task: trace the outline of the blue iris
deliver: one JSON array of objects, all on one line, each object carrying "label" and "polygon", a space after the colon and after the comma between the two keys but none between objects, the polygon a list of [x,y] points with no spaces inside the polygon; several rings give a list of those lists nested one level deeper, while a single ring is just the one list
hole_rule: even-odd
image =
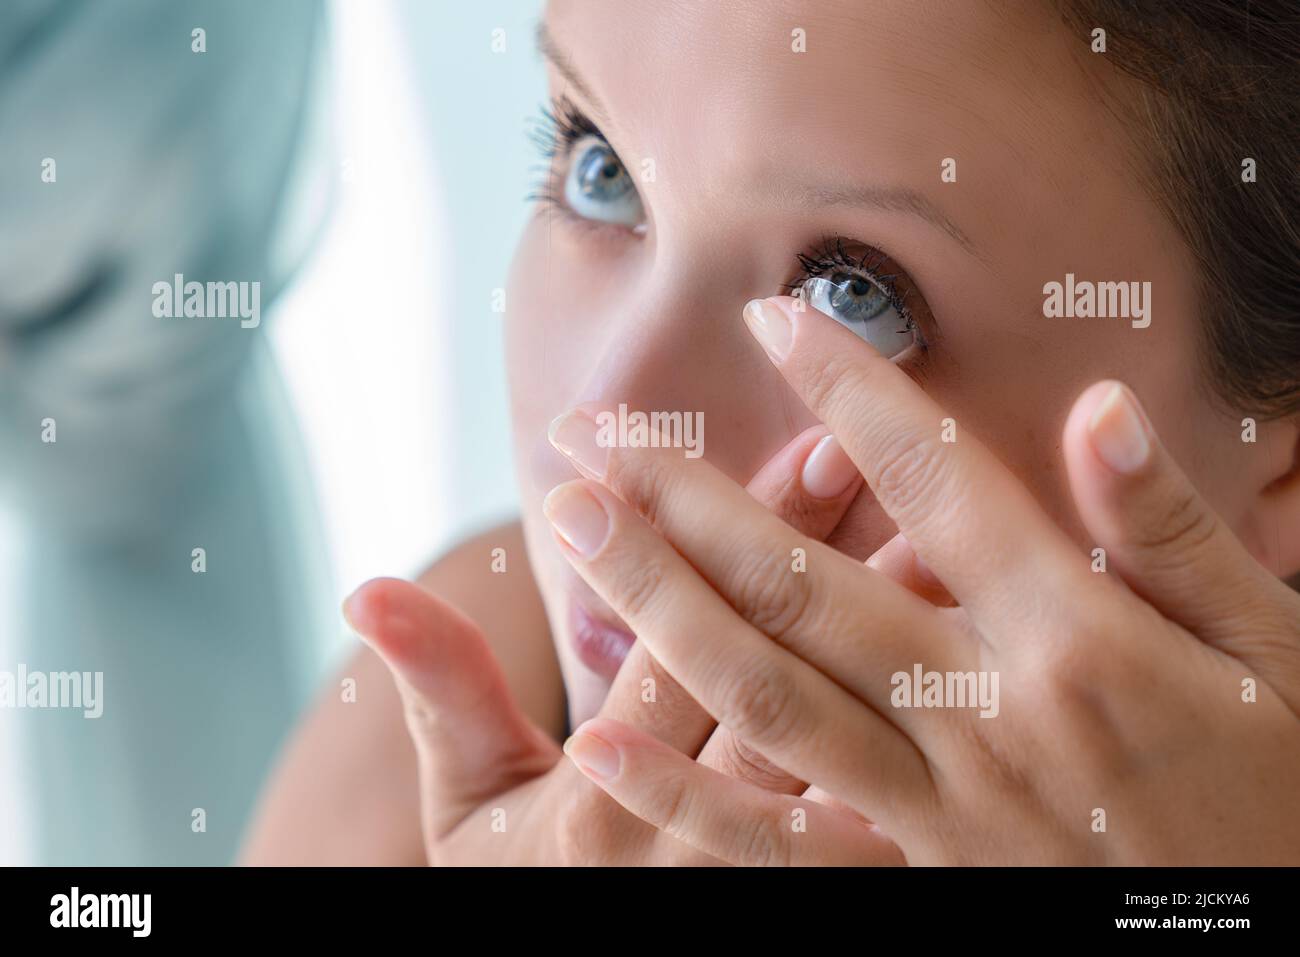
[{"label": "blue iris", "polygon": [[644,216],[641,200],[630,175],[617,155],[605,141],[590,136],[575,146],[572,155],[576,158],[570,165],[565,181],[565,201],[573,212],[584,218],[634,227],[640,224]]},{"label": "blue iris", "polygon": [[836,270],[828,276],[811,277],[803,283],[799,294],[815,309],[833,319],[870,344],[886,357],[893,357],[905,351],[917,338],[910,324],[902,317],[888,293],[868,277]]},{"label": "blue iris", "polygon": [[877,316],[890,307],[889,298],[881,288],[865,277],[844,273],[834,273],[829,278],[832,287],[828,295],[829,304],[835,313],[834,317],[850,324],[864,322]]}]

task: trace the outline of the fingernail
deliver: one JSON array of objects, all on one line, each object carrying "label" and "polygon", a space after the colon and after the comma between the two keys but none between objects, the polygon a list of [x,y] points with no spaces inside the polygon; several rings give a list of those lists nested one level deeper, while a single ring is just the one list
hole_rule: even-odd
[{"label": "fingernail", "polygon": [[602,780],[607,780],[616,776],[620,769],[620,756],[617,750],[606,742],[588,733],[578,732],[573,735],[565,742],[563,750],[582,770]]},{"label": "fingernail", "polygon": [[579,412],[570,411],[553,420],[548,431],[549,439],[553,446],[571,460],[581,471],[599,480],[603,480],[609,451],[598,442],[599,429],[595,421]]},{"label": "fingernail", "polygon": [[790,321],[784,310],[768,300],[755,299],[747,303],[743,311],[743,317],[752,335],[758,340],[774,363],[779,364],[789,355],[792,342],[792,330]]},{"label": "fingernail", "polygon": [[571,483],[554,488],[546,497],[543,503],[543,511],[558,533],[571,548],[585,558],[590,558],[598,552],[608,535],[609,519],[603,505],[592,495],[578,484]]},{"label": "fingernail", "polygon": [[1122,474],[1130,474],[1142,467],[1149,458],[1151,443],[1135,400],[1121,384],[1114,383],[1091,417],[1088,428],[1092,443],[1099,457],[1113,470]]},{"label": "fingernail", "polygon": [[828,435],[819,441],[805,461],[801,474],[801,482],[807,494],[818,499],[834,499],[845,493],[859,476],[857,467],[844,451],[834,436]]}]

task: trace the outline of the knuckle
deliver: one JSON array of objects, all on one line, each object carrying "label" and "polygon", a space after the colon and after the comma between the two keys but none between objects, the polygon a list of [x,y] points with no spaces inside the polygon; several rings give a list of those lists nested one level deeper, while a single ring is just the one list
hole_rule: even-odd
[{"label": "knuckle", "polygon": [[788,843],[781,838],[779,830],[782,824],[763,815],[755,815],[742,830],[738,844],[739,853],[738,862],[741,866],[752,867],[788,867],[791,862],[791,851]]},{"label": "knuckle", "polygon": [[1159,514],[1151,524],[1142,524],[1132,537],[1132,544],[1138,549],[1149,552],[1161,552],[1175,545],[1194,551],[1207,544],[1214,536],[1217,524],[1214,514],[1204,505],[1196,492],[1190,489],[1184,489],[1162,503]]},{"label": "knuckle", "polygon": [[719,762],[719,770],[731,777],[771,790],[775,790],[793,780],[790,775],[772,762],[763,754],[746,743],[728,730],[724,729],[724,735]]},{"label": "knuckle", "polygon": [[937,438],[907,433],[887,441],[879,458],[879,464],[875,470],[873,489],[877,497],[887,509],[907,509],[914,502],[935,502],[934,490],[943,475],[943,457]]},{"label": "knuckle", "polygon": [[795,698],[797,691],[795,679],[768,655],[761,655],[743,666],[724,689],[719,723],[732,730],[733,734],[767,747],[788,741],[796,729],[797,710]]},{"label": "knuckle", "polygon": [[806,620],[811,606],[811,594],[807,576],[792,573],[785,556],[770,552],[751,552],[740,558],[734,574],[734,596],[738,610],[744,618],[761,631],[779,640]]},{"label": "knuckle", "polygon": [[620,573],[618,587],[622,614],[628,619],[638,619],[651,616],[668,591],[668,572],[659,559],[642,555],[637,561],[627,563]]},{"label": "knuckle", "polygon": [[1143,681],[1147,672],[1142,657],[1127,640],[1131,636],[1121,621],[1110,627],[1096,620],[1087,627],[1055,635],[1045,642],[1035,677],[1041,703],[1045,711],[1085,716],[1090,720],[1101,721],[1110,712],[1108,702],[1113,695]]},{"label": "knuckle", "polygon": [[662,455],[643,450],[611,449],[607,465],[606,480],[608,487],[652,526],[658,527],[658,518],[672,492],[675,473]]},{"label": "knuckle", "polygon": [[783,490],[782,496],[774,502],[765,503],[771,512],[801,534],[811,534],[827,513],[827,506],[825,502],[812,500],[803,490],[796,480],[792,480],[790,486]]},{"label": "knuckle", "polygon": [[[1098,784],[1112,782],[1126,748],[1116,746],[1126,736],[1114,708],[1113,699],[1141,700],[1152,688],[1127,663],[1131,655],[1125,655],[1123,649],[1110,647],[1102,654],[1094,647],[1091,652],[1080,643],[1072,650],[1053,655],[1051,663],[1039,673],[1035,700],[1027,702],[1032,712],[1045,716],[1037,728],[1032,742],[1024,741],[1024,748],[1036,748],[1041,756],[1044,751],[1058,752],[1062,741],[1070,741],[1071,772]],[[1023,783],[1032,790],[1033,781]]]},{"label": "knuckle", "polygon": [[1093,655],[1085,654],[1083,648],[1084,642],[1064,636],[1054,636],[1043,644],[1034,684],[1041,694],[1058,705],[1086,702],[1093,696]]},{"label": "knuckle", "polygon": [[818,411],[819,417],[824,421],[829,419],[840,420],[834,413],[853,413],[861,407],[862,396],[871,394],[869,379],[862,369],[863,356],[856,351],[850,354],[834,355],[810,374],[806,381],[805,388],[807,402],[810,408]]},{"label": "knuckle", "polygon": [[669,774],[656,783],[648,813],[651,820],[657,822],[664,832],[683,840],[688,838],[692,820],[692,802],[690,784],[685,775]]}]

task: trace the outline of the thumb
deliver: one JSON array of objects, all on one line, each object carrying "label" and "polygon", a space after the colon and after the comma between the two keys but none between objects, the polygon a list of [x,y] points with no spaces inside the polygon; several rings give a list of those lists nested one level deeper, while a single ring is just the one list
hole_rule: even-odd
[{"label": "thumb", "polygon": [[344,614],[350,624],[392,670],[403,701],[407,723],[418,757],[425,835],[429,842],[441,839],[483,801],[547,771],[559,760],[559,748],[526,718],[512,698],[502,672],[478,626],[459,611],[413,583],[395,579],[374,579],[364,584],[344,602]]},{"label": "thumb", "polygon": [[1269,637],[1284,633],[1285,622],[1272,620],[1281,604],[1272,598],[1274,590],[1284,588],[1250,554],[1197,491],[1160,442],[1134,394],[1118,382],[1102,381],[1087,389],[1073,407],[1064,430],[1064,450],[1072,493],[1084,524],[1104,551],[1108,569],[1117,570],[1128,586],[1158,609],[1168,619],[1180,624],[1205,641],[1262,671],[1259,650],[1274,644]]}]

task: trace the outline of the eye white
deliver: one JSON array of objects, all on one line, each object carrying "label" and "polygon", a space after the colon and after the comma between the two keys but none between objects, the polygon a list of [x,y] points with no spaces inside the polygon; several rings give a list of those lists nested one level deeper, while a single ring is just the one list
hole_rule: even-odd
[{"label": "eye white", "polygon": [[890,358],[900,354],[913,344],[915,337],[903,318],[893,306],[866,320],[854,319],[843,315],[833,304],[833,297],[837,290],[836,284],[824,277],[811,277],[802,284],[801,291],[806,301],[815,309],[839,323],[870,344],[885,357]]},{"label": "eye white", "polygon": [[564,199],[570,210],[583,218],[633,227],[640,225],[645,218],[642,202],[630,175],[615,152],[602,138],[587,135],[576,142],[570,151],[570,161],[564,184]]}]

